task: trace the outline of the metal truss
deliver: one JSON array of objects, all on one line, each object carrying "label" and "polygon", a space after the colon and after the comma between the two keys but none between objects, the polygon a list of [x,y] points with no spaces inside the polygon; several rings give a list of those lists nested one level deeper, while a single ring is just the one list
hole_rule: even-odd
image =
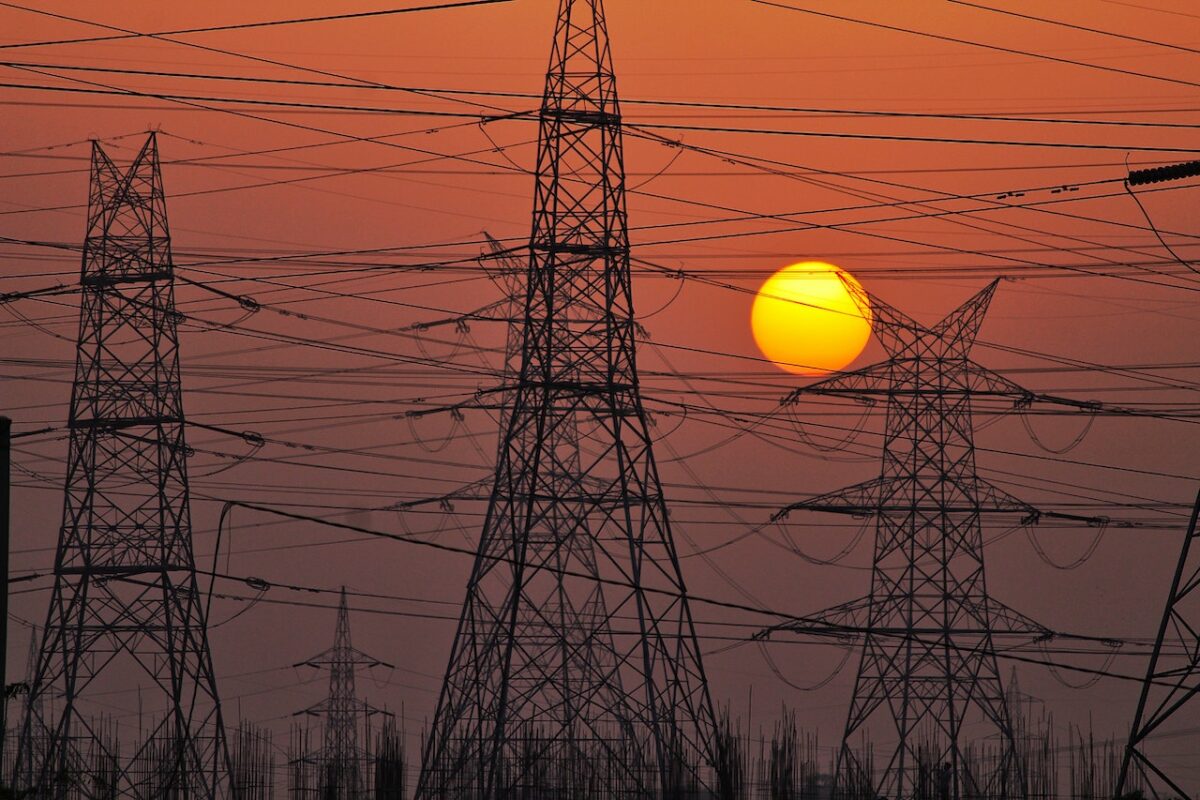
[{"label": "metal truss", "polygon": [[[1052,635],[1048,629],[990,597],[986,588],[982,523],[984,515],[1009,515],[1032,523],[1039,512],[976,475],[971,399],[985,395],[1027,405],[1033,394],[972,360],[969,354],[997,285],[995,281],[934,326],[927,328],[846,280],[859,306],[874,313],[877,333],[890,356],[887,361],[816,382],[797,391],[789,400],[805,395],[848,397],[886,404],[886,425],[880,477],[796,503],[782,514],[799,509],[874,517],[876,530],[870,595],[776,628],[805,634],[856,633],[862,653],[837,765],[838,796],[913,798],[948,791],[952,797],[1024,797],[1026,790],[996,656],[997,640],[1029,643]],[[979,775],[965,752],[964,722],[975,713],[993,730],[999,753],[990,775]],[[873,729],[880,738],[871,745],[878,768],[872,769],[857,750],[858,739]]]},{"label": "metal truss", "polygon": [[1172,724],[1190,727],[1193,723],[1196,706],[1193,702],[1200,690],[1200,591],[1200,548],[1195,547],[1200,501],[1198,494],[1183,542],[1140,695],[1115,792],[1117,797],[1137,783],[1143,783],[1154,797],[1194,797],[1195,793],[1181,788],[1179,770],[1168,757],[1157,756],[1151,740],[1157,736],[1171,740]]},{"label": "metal truss", "polygon": [[315,757],[306,756],[315,766],[316,797],[322,800],[359,800],[373,796],[366,788],[368,758],[365,748],[359,744],[360,720],[364,723],[372,714],[383,713],[357,698],[355,684],[357,670],[389,665],[353,647],[345,587],[341,589],[333,646],[321,653],[295,665],[327,670],[329,674],[329,691],[325,700],[301,713],[323,718],[323,747]]},{"label": "metal truss", "polygon": [[620,115],[601,0],[561,0],[541,113],[530,256],[523,273],[519,366],[503,423],[495,481],[442,691],[424,751],[417,798],[602,797],[670,797],[708,785],[715,722],[695,631],[662,493],[637,377]]},{"label": "metal truss", "polygon": [[[150,134],[131,166],[123,172],[93,142],[87,236],[82,259],[80,324],[69,423],[69,445],[63,516],[55,560],[54,584],[27,707],[45,710],[26,714],[19,739],[15,783],[37,798],[213,798],[226,796],[229,761],[219,699],[207,640],[205,599],[198,586],[192,543],[184,417],[180,387],[178,323],[169,232],[155,136]],[[133,743],[121,742],[97,720],[104,704],[86,705],[104,689],[104,676],[137,677],[154,722]]]}]

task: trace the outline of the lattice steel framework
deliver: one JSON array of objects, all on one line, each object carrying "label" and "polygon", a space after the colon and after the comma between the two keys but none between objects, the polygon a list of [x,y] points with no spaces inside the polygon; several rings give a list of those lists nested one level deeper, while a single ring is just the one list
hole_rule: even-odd
[{"label": "lattice steel framework", "polygon": [[323,747],[316,761],[318,796],[322,800],[357,800],[370,796],[364,789],[364,768],[367,762],[366,754],[359,741],[360,726],[365,729],[366,718],[377,711],[357,698],[355,685],[357,669],[388,665],[352,646],[346,589],[341,590],[333,645],[327,650],[297,665],[327,670],[329,674],[329,691],[325,700],[303,712],[323,719]]},{"label": "lattice steel framework", "polygon": [[561,0],[541,113],[530,260],[527,265],[519,375],[504,423],[494,486],[437,710],[424,750],[417,798],[506,798],[530,791],[548,797],[668,796],[708,783],[713,712],[638,388],[619,108],[601,0]]},{"label": "lattice steel framework", "polygon": [[1200,548],[1195,545],[1200,502],[1198,494],[1183,542],[1140,695],[1115,792],[1116,797],[1134,786],[1137,772],[1154,797],[1193,797],[1196,793],[1180,787],[1182,768],[1171,766],[1169,754],[1156,754],[1147,741],[1160,734],[1178,750],[1178,739],[1172,737],[1172,722],[1187,729],[1193,725],[1196,706],[1193,702],[1200,689]]},{"label": "lattice steel framework", "polygon": [[[17,782],[38,797],[107,798],[112,791],[131,798],[216,798],[227,794],[228,757],[218,694],[207,640],[205,600],[198,586],[191,536],[184,416],[181,395],[173,268],[165,202],[155,136],[150,134],[131,166],[122,173],[96,142],[92,149],[88,225],[82,261],[80,326],[69,422],[70,434],[63,519],[55,560],[55,581],[31,690],[30,707],[51,698],[44,724],[31,713],[25,719],[18,751]],[[157,716],[146,737],[120,748],[92,720],[106,705],[82,706],[103,687],[102,676],[137,674],[149,714]],[[112,780],[92,780],[99,763]]]},{"label": "lattice steel framework", "polygon": [[[811,384],[793,394],[845,396],[887,404],[881,476],[868,482],[799,502],[784,511],[803,509],[874,517],[876,528],[871,595],[781,627],[808,633],[849,629],[861,632],[862,654],[839,757],[837,779],[840,796],[904,798],[931,796],[948,789],[952,796],[1024,797],[1024,776],[1017,760],[1008,708],[997,665],[994,642],[1001,637],[1026,642],[1048,636],[1048,630],[988,596],[985,580],[982,520],[984,514],[1013,514],[1032,521],[1037,511],[976,475],[971,401],[980,395],[1029,403],[1033,394],[970,359],[970,352],[997,285],[995,281],[933,327],[925,327],[846,280],[859,305],[875,314],[876,332],[891,357],[887,361]],[[1002,751],[996,771],[988,776],[973,775],[964,754],[963,724],[972,712],[980,712],[997,737]],[[856,752],[857,740],[881,719],[887,720],[872,748],[883,769],[872,774]]]}]

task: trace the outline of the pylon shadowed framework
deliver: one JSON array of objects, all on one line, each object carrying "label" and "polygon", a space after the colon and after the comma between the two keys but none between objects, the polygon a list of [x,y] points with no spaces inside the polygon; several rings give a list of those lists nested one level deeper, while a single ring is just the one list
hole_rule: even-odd
[{"label": "pylon shadowed framework", "polygon": [[323,747],[314,759],[316,791],[313,796],[326,800],[357,800],[371,796],[365,790],[368,759],[365,748],[360,745],[360,728],[366,731],[366,719],[376,713],[382,713],[356,697],[356,670],[389,665],[353,647],[351,636],[346,590],[341,588],[333,646],[327,650],[295,665],[327,670],[329,674],[329,690],[326,699],[301,713],[323,718]]},{"label": "pylon shadowed framework", "polygon": [[441,694],[423,752],[417,798],[507,798],[532,792],[549,797],[673,796],[708,784],[714,716],[638,388],[620,117],[601,0],[561,0],[540,120],[532,235],[524,298],[520,370],[503,425],[496,476]]},{"label": "pylon shadowed framework", "polygon": [[[1200,498],[1198,494],[1184,539],[1139,698],[1114,795],[1119,797],[1128,789],[1144,783],[1153,797],[1193,797],[1197,794],[1181,787],[1183,768],[1172,764],[1171,754],[1178,751],[1178,739],[1171,735],[1194,726],[1196,707],[1195,699],[1200,692],[1200,550],[1196,545]],[[1167,746],[1163,751],[1155,748],[1152,740],[1159,735]]]},{"label": "pylon shadowed framework", "polygon": [[[63,518],[55,560],[55,579],[28,707],[46,707],[45,715],[26,714],[18,747],[16,783],[36,796],[60,798],[213,798],[227,796],[228,754],[207,636],[205,598],[199,590],[192,544],[184,418],[181,395],[173,265],[156,140],[152,132],[129,168],[122,173],[95,141],[92,150],[88,225],[82,261],[80,326],[69,422],[69,444]],[[90,704],[92,694],[102,694],[109,675],[126,680],[135,675],[152,724],[130,742],[119,725],[114,733],[96,722],[105,704]]]},{"label": "pylon shadowed framework", "polygon": [[[972,360],[969,354],[998,283],[992,283],[934,326],[927,328],[845,280],[860,307],[874,313],[876,331],[890,357],[887,361],[813,383],[793,393],[789,403],[804,395],[840,396],[886,403],[886,428],[880,478],[796,503],[780,514],[800,509],[874,517],[876,530],[870,595],[779,628],[808,633],[848,628],[861,633],[861,658],[837,764],[838,796],[905,798],[941,796],[1024,797],[1026,792],[1022,766],[1017,762],[1010,716],[997,665],[996,642],[1026,643],[1050,636],[1049,630],[991,597],[986,588],[982,529],[983,515],[1006,514],[1032,522],[1039,512],[976,475],[972,404],[973,397],[1010,398],[1020,405],[1032,401],[1034,394]],[[991,728],[999,753],[989,775],[979,775],[965,753],[964,723],[975,713]],[[872,744],[875,771],[871,770],[858,745],[874,725],[879,737]],[[974,728],[972,739],[986,735]]]},{"label": "pylon shadowed framework", "polygon": [[[524,312],[527,293],[526,286],[527,264],[485,231],[484,235],[488,243],[488,251],[480,255],[480,262],[491,279],[503,293],[503,298],[494,308],[499,317],[507,320],[504,358],[502,376],[506,386],[513,387],[519,382],[524,341]],[[501,403],[499,429],[506,430],[514,392],[510,387]],[[503,456],[504,440],[498,442],[498,459]]]}]

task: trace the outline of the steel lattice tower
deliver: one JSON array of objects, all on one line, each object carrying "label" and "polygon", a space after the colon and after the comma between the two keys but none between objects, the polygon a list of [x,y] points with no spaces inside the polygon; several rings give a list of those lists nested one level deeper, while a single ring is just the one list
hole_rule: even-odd
[{"label": "steel lattice tower", "polygon": [[[82,258],[80,326],[69,422],[69,444],[63,519],[55,560],[55,579],[29,704],[52,698],[44,725],[27,714],[18,750],[18,784],[43,797],[108,797],[110,790],[131,798],[212,798],[226,796],[228,755],[207,637],[205,599],[198,586],[191,534],[184,417],[181,396],[173,265],[156,141],[151,133],[129,169],[120,171],[97,143],[93,143],[87,234]],[[90,715],[104,706],[80,707],[102,688],[102,675],[137,674],[156,720],[132,747],[119,747],[99,730]],[[95,768],[112,772],[110,787],[88,777]]]},{"label": "steel lattice tower", "polygon": [[[503,293],[503,299],[494,307],[500,318],[507,320],[503,370],[502,374],[506,385],[515,386],[520,379],[521,361],[524,343],[524,312],[527,293],[526,286],[527,264],[507,249],[496,239],[485,232],[485,237],[489,245],[489,252],[481,254],[480,261],[488,275]],[[506,430],[513,393],[510,388],[501,406],[499,429]],[[503,456],[504,441],[499,441],[498,458]]]},{"label": "steel lattice tower", "polygon": [[531,792],[544,797],[675,796],[690,785],[706,782],[714,720],[697,640],[669,524],[638,386],[619,110],[601,0],[561,0],[540,120],[533,221],[525,295],[520,370],[503,428],[495,480],[439,702],[425,746],[417,797],[494,800]]},{"label": "steel lattice tower", "polygon": [[[561,548],[549,565],[548,578],[555,583],[542,589],[540,607],[522,609],[522,625],[539,637],[566,636],[574,653],[563,656],[561,684],[554,688],[559,697],[595,692],[606,699],[613,717],[622,720],[632,717],[624,696],[615,643],[608,625],[608,614],[596,557],[596,548],[586,516],[570,523],[575,527],[568,541],[544,542],[542,546]],[[498,308],[508,320],[503,374],[506,382],[515,388],[520,382],[525,328],[523,323],[527,292],[528,265],[507,252],[489,234],[491,268],[484,267],[506,296]],[[551,481],[575,482],[581,479],[579,437],[575,413],[555,409],[553,413],[552,434],[555,459]],[[516,392],[512,389],[506,392],[500,415],[500,430],[507,430]],[[534,691],[545,691],[538,683],[547,681],[546,673],[534,675],[529,687]],[[596,582],[590,589],[573,586],[581,576]],[[529,720],[523,720],[517,733],[529,741]],[[506,440],[498,441],[497,464],[505,458]],[[553,761],[571,757],[561,752],[544,755],[543,760]],[[601,745],[615,757],[621,750],[612,741]],[[575,751],[584,756],[589,745],[585,737]],[[512,530],[496,530],[494,535],[512,539]],[[575,737],[576,720],[562,726]],[[528,786],[536,780],[530,775],[522,780]],[[496,572],[495,581],[504,580],[504,572]],[[568,575],[578,569],[582,575]],[[513,677],[513,683],[526,679]],[[580,297],[580,304],[591,300]],[[602,483],[593,486],[603,491]],[[537,780],[544,783],[544,774]]]},{"label": "steel lattice tower", "polygon": [[326,669],[329,673],[329,690],[327,698],[321,703],[308,709],[303,713],[323,717],[323,747],[318,761],[318,796],[323,800],[358,800],[365,797],[363,768],[366,763],[365,754],[359,743],[359,719],[375,711],[356,697],[355,683],[357,667],[387,666],[352,646],[346,590],[343,586],[340,596],[333,646],[327,650],[297,665]]},{"label": "steel lattice tower", "polygon": [[[870,596],[780,627],[807,633],[849,628],[861,632],[862,654],[839,757],[837,779],[840,796],[904,798],[936,796],[948,781],[953,796],[1022,797],[1025,787],[995,653],[995,640],[1001,637],[1027,641],[1045,637],[1050,631],[990,597],[985,585],[982,515],[997,513],[1036,519],[1039,512],[976,475],[972,412],[973,397],[1010,398],[1022,404],[1033,400],[1033,394],[973,361],[969,354],[997,285],[995,281],[933,327],[926,328],[846,280],[859,305],[876,315],[876,331],[890,356],[887,361],[811,384],[793,394],[843,396],[887,404],[881,477],[797,503],[781,513],[802,509],[875,517],[876,533]],[[1001,752],[998,769],[990,776],[975,775],[964,756],[963,723],[972,712],[980,712],[997,735]],[[877,719],[884,718],[884,741],[874,743],[874,756],[883,756],[883,770],[872,775],[855,753],[855,740]]]},{"label": "steel lattice tower", "polygon": [[[1152,749],[1148,749],[1146,740],[1157,734],[1169,735],[1172,718],[1190,727],[1193,723],[1196,705],[1189,705],[1200,691],[1200,564],[1200,547],[1195,546],[1200,499],[1198,494],[1185,536],[1140,695],[1115,792],[1116,796],[1137,784],[1136,778],[1141,776],[1154,797],[1191,797],[1195,795],[1180,787],[1178,773],[1172,778],[1167,758],[1157,758]],[[1171,794],[1160,795],[1159,788],[1167,790]]]}]

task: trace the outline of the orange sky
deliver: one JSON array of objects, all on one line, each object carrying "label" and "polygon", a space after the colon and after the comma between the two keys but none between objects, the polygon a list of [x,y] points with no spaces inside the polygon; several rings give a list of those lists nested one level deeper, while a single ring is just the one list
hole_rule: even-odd
[{"label": "orange sky", "polygon": [[[976,358],[1034,390],[1188,410],[1194,403],[1196,284],[1162,249],[1119,182],[1066,188],[1123,176],[1129,165],[1195,158],[1198,54],[1071,30],[939,2],[792,5],[1179,81],[1154,80],[859,25],[737,0],[610,1],[610,31],[626,121],[685,144],[727,152],[736,163],[638,138],[626,139],[634,256],[748,290],[787,262],[829,260],[854,273],[870,291],[922,321],[933,322],[998,274],[1021,278],[1000,285]],[[383,256],[329,255],[313,261],[195,266],[182,273],[311,317],[263,311],[247,321],[228,301],[182,286],[180,307],[205,323],[185,327],[183,364],[188,414],[210,424],[371,453],[317,457],[276,446],[263,454],[342,470],[249,463],[221,472],[247,445],[194,430],[197,553],[210,557],[219,498],[239,497],[281,505],[377,508],[486,477],[496,423],[484,412],[469,412],[460,427],[443,415],[407,421],[404,413],[471,393],[487,379],[400,367],[310,348],[277,346],[211,328],[229,322],[317,341],[341,335],[360,346],[495,367],[503,332],[486,323],[405,335],[356,334],[342,323],[401,329],[486,306],[499,291],[481,275],[444,270],[344,278],[326,289],[355,296],[340,300],[297,289],[304,271],[385,259],[404,264],[474,256],[484,232],[518,241],[528,235],[534,126],[525,120],[474,125],[469,97],[28,67],[32,64],[339,82],[328,73],[408,87],[540,94],[555,6],[546,0],[527,0],[488,7],[176,37],[197,46],[142,40],[5,49],[0,92],[0,236],[77,245],[83,236],[88,137],[101,137],[119,161],[131,158],[147,128],[158,128],[177,263],[399,247]],[[726,501],[730,509],[681,505],[674,515],[692,591],[742,601],[745,586],[761,603],[803,614],[867,592],[870,549],[864,541],[840,566],[818,566],[787,552],[773,528],[700,558],[685,555],[735,538],[793,499],[872,477],[877,438],[862,439],[859,458],[829,457],[791,438],[766,442],[699,419],[672,420],[650,401],[669,498]],[[980,418],[979,463],[1007,475],[1009,491],[1048,508],[1097,503],[1086,512],[1178,523],[1194,493],[1196,433],[1190,421],[1098,419],[1080,447],[1061,457],[1036,448],[1016,418]],[[634,284],[649,339],[639,354],[647,397],[678,398],[683,372],[703,394],[690,400],[755,414],[773,408],[800,380],[760,363],[748,326],[749,293],[640,274]],[[1111,530],[1091,560],[1073,572],[1046,566],[1023,534],[1004,537],[988,550],[990,589],[1055,630],[1140,637],[1151,633],[1179,539],[1173,532]],[[236,513],[231,573],[423,598],[434,603],[361,602],[360,606],[454,615],[469,563],[377,542],[315,546],[344,536]],[[291,712],[320,698],[323,687],[292,671],[237,677],[255,669],[289,665],[327,645],[333,612],[261,604],[211,635],[223,691],[239,713],[285,731]],[[3,397],[18,430],[62,423],[69,395],[75,307],[70,299],[15,308],[45,325],[6,318]],[[361,684],[376,703],[405,708],[413,736],[432,708],[453,624],[362,613],[354,619],[357,644],[399,667],[386,684]],[[751,684],[756,721],[785,699],[832,745],[839,733],[853,669],[813,694],[782,685],[751,647],[709,657],[714,696],[744,715]],[[40,2],[37,8],[143,32],[357,10],[359,5],[275,1],[254,3]],[[27,474],[15,492],[14,573],[49,568],[56,533],[64,441],[47,436],[17,452]],[[1200,47],[1198,17],[1189,1],[1010,3],[1004,7],[1190,48]],[[1072,692],[1038,669],[1021,667],[1022,688],[1045,699],[1062,721],[1094,720],[1103,734],[1126,726],[1134,699],[1130,684],[1110,681]],[[1179,254],[1195,254],[1196,182],[1144,188],[1143,204]],[[630,102],[657,99],[840,110],[1174,123],[1177,128],[664,107]],[[75,280],[75,254],[1,244],[3,291]],[[452,515],[362,511],[351,519],[473,542],[480,504],[458,503]],[[97,36],[97,27],[3,7],[0,43]],[[779,644],[773,652],[791,681],[812,684],[840,661],[837,650]],[[808,525],[791,531],[815,559],[838,553],[854,529]],[[1133,367],[1152,378],[1059,371],[1031,353]],[[1064,563],[1086,548],[1094,531],[1043,533],[1045,550]],[[1033,417],[1031,424],[1050,446],[1068,443],[1086,420]],[[35,91],[14,84],[191,96],[193,105],[151,97]],[[378,108],[376,113],[239,105],[236,99]],[[47,594],[14,596],[15,614],[41,623]],[[537,108],[536,97],[474,97],[506,111]],[[8,668],[20,674],[28,632],[15,625]],[[931,137],[1011,144],[913,143],[869,137]],[[681,130],[672,126],[760,129],[775,134]],[[216,624],[244,607],[229,600],[214,606]],[[336,366],[377,368],[352,378],[328,373]],[[1138,674],[1143,663],[1124,657],[1114,668]],[[855,411],[816,420],[851,426]],[[1166,277],[1125,265],[1153,261]],[[423,440],[455,432],[443,450]],[[738,391],[709,377],[746,379]],[[858,364],[882,357],[874,342]],[[1044,264],[1070,267],[1048,278]]]}]

